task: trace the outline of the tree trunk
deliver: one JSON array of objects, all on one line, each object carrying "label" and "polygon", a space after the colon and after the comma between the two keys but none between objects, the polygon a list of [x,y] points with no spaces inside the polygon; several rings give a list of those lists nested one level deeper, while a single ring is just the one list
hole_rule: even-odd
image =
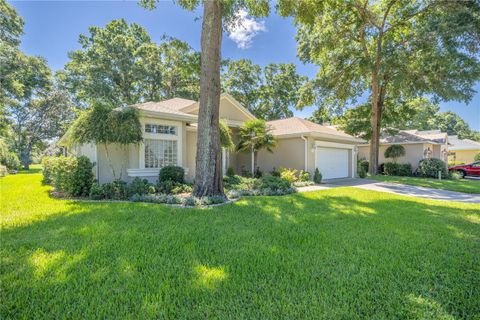
[{"label": "tree trunk", "polygon": [[[386,90],[387,78],[385,77],[383,82],[379,89],[377,83],[377,88],[373,89],[374,85],[372,84],[372,109],[371,120],[372,136],[370,142],[370,150],[369,169],[369,173],[373,175],[378,173],[379,146],[379,142],[381,129],[381,125],[383,113],[384,102]],[[375,90],[377,94],[373,94]]]},{"label": "tree trunk", "polygon": [[371,99],[372,103],[371,114],[371,130],[372,130],[370,142],[369,163],[369,173],[372,175],[376,175],[378,172],[378,163],[380,130],[379,129],[380,118],[379,101],[379,90],[378,79],[377,75],[372,75],[372,90]]},{"label": "tree trunk", "polygon": [[200,95],[197,138],[196,169],[194,195],[198,197],[217,195],[224,195],[222,176],[221,172],[222,168],[219,128],[220,80],[221,47],[222,29],[222,5],[221,1],[204,1],[204,9],[201,40],[201,62]]},{"label": "tree trunk", "polygon": [[21,161],[25,170],[29,170],[29,166],[31,162],[31,147],[27,146],[26,148],[22,150],[20,155],[21,157]]}]

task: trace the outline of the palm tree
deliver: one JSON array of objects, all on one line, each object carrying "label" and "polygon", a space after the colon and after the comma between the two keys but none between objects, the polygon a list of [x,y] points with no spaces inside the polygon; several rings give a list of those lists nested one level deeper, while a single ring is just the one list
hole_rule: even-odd
[{"label": "palm tree", "polygon": [[272,148],[276,146],[277,142],[270,129],[263,120],[256,119],[254,120],[250,120],[245,122],[239,131],[239,142],[237,146],[237,151],[244,152],[251,152],[252,156],[252,175],[254,175],[255,167],[257,160],[257,154],[259,150],[264,149],[268,150],[269,152],[273,152]]}]

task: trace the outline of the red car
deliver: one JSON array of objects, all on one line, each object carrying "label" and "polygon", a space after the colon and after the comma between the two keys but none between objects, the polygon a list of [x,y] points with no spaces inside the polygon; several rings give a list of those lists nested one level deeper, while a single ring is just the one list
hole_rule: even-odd
[{"label": "red car", "polygon": [[470,164],[460,165],[449,167],[449,171],[455,171],[461,174],[463,176],[461,177],[470,176],[480,176],[480,160],[476,162]]}]

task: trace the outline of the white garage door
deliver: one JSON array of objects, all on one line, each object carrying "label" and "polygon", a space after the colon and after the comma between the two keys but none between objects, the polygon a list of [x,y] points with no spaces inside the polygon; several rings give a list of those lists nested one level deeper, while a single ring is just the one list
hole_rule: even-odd
[{"label": "white garage door", "polygon": [[343,149],[333,148],[317,147],[316,162],[316,166],[320,171],[324,179],[344,178],[349,176],[349,172],[348,149]]}]

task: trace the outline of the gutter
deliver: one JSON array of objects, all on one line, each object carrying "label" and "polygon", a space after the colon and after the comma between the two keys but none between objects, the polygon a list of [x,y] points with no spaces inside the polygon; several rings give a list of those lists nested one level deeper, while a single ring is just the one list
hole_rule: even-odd
[{"label": "gutter", "polygon": [[300,137],[303,141],[304,139],[304,158],[305,156],[304,167],[305,165],[304,171],[307,172],[308,168],[308,139],[303,135],[300,136]]}]

